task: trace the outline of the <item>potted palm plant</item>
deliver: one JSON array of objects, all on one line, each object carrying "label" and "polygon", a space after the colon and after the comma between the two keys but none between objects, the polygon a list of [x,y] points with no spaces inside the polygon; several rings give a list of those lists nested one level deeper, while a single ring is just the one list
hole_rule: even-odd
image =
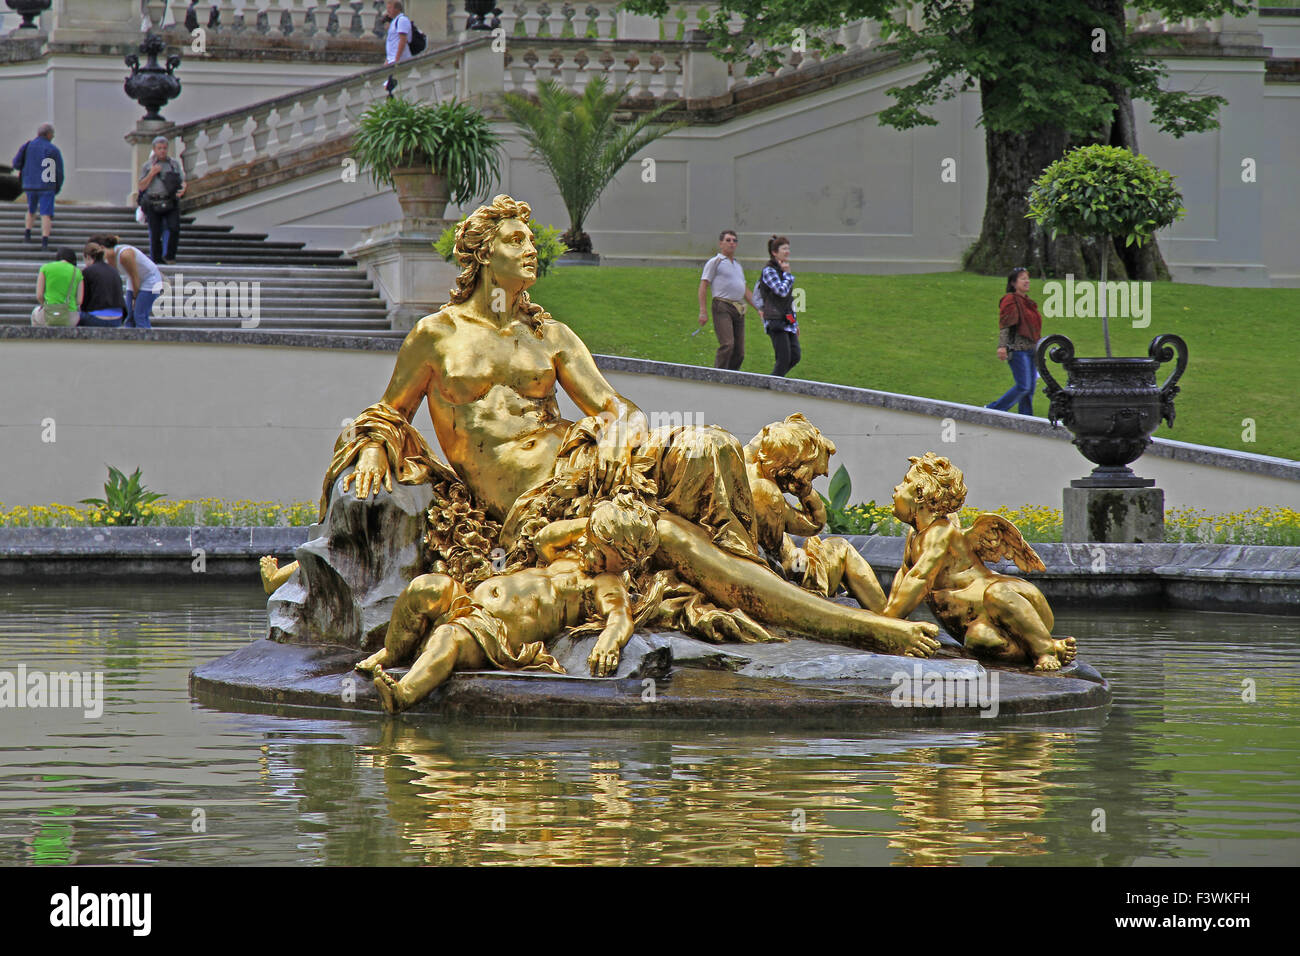
[{"label": "potted palm plant", "polygon": [[419,103],[392,96],[368,108],[360,117],[351,150],[361,168],[368,171],[376,184],[394,188],[405,217],[441,218],[449,200],[461,206],[485,194],[499,178],[500,137],[492,131],[488,118],[469,104],[454,100],[434,104]]},{"label": "potted palm plant", "polygon": [[654,124],[657,119],[675,104],[670,102],[640,115],[629,123],[615,120],[629,89],[611,90],[602,76],[591,79],[580,96],[547,79],[538,83],[536,99],[507,92],[502,99],[507,117],[518,126],[532,158],[550,172],[570,218],[570,228],[560,237],[571,253],[597,260],[589,234],[584,231],[585,220],[606,186],[637,151],[683,124]]},{"label": "potted palm plant", "polygon": [[[1040,341],[1035,358],[1050,402],[1049,418],[1054,425],[1061,420],[1075,437],[1073,443],[1096,467],[1088,478],[1072,481],[1075,487],[1144,487],[1155,483],[1135,475],[1128,465],[1142,455],[1162,418],[1172,426],[1177,382],[1187,365],[1187,345],[1174,333],[1155,337],[1145,357],[1112,357],[1107,311],[1106,274],[1110,245],[1118,238],[1140,246],[1156,232],[1178,220],[1185,212],[1172,175],[1125,148],[1096,145],[1077,148],[1046,168],[1030,191],[1028,216],[1050,231],[1054,240],[1058,233],[1096,237],[1101,251],[1100,281],[1097,297],[1103,328],[1106,357],[1075,357],[1073,344],[1065,335],[1050,335]],[[1156,368],[1177,356],[1176,368],[1163,385],[1156,387]],[[1068,384],[1061,386],[1047,369],[1048,358],[1066,368]]]}]

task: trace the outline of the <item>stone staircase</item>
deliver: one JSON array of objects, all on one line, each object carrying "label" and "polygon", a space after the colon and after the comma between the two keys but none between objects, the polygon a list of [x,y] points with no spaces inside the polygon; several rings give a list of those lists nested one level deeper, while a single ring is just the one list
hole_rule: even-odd
[{"label": "stone staircase", "polygon": [[[319,334],[403,336],[390,329],[386,305],[357,263],[335,250],[306,249],[302,243],[269,241],[265,234],[235,233],[230,226],[196,224],[192,216],[183,216],[176,264],[160,266],[167,282],[181,274],[183,283],[257,282],[259,308],[255,327],[259,330]],[[38,268],[52,258],[55,246],[72,246],[77,252],[80,267],[82,244],[94,233],[112,233],[147,252],[149,248],[147,229],[135,221],[133,207],[57,205],[49,252],[40,251],[38,219],[31,242],[23,242],[25,202],[0,204],[0,325],[29,325]],[[250,328],[249,322],[236,315],[153,317],[152,326],[162,329],[220,330]]]}]

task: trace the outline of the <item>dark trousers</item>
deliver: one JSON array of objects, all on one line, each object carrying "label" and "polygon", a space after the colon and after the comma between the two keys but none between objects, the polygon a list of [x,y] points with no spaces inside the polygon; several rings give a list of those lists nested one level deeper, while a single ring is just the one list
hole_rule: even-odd
[{"label": "dark trousers", "polygon": [[713,298],[712,303],[712,314],[714,328],[719,344],[715,357],[715,368],[739,370],[744,357],[745,330],[743,316],[739,309],[724,300]]},{"label": "dark trousers", "polygon": [[801,349],[798,335],[792,332],[784,331],[768,333],[772,341],[775,354],[775,364],[772,375],[777,376],[784,376],[801,360]]},{"label": "dark trousers", "polygon": [[148,224],[150,240],[150,257],[156,264],[175,258],[179,235],[180,218],[179,203],[174,201],[171,210],[165,213],[157,213],[147,206],[143,206]]}]

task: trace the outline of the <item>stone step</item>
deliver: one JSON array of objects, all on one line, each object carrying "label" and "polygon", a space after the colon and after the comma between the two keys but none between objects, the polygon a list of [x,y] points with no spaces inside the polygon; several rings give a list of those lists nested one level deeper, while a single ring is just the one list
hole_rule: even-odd
[{"label": "stone step", "polygon": [[[378,315],[387,315],[387,308],[383,301],[373,294],[347,297],[331,296],[325,301],[313,301],[301,295],[286,294],[288,289],[276,294],[268,294],[266,289],[259,289],[258,307],[265,314],[319,314],[323,316],[343,314],[371,317]],[[21,293],[9,288],[0,287],[0,314],[20,314],[25,310],[29,313],[35,302],[34,288]]]},{"label": "stone step", "polygon": [[[269,253],[261,251],[254,244],[247,247],[228,247],[207,252],[189,252],[183,244],[177,254],[177,265],[181,268],[187,265],[197,266],[209,263],[215,265],[262,265],[273,268],[283,265],[295,265],[300,266],[332,264],[353,267],[358,264],[354,260],[340,256],[336,253],[304,251]],[[38,244],[34,244],[32,251],[4,250],[4,258],[12,262],[33,262],[37,267],[53,259],[53,251],[42,251]]]},{"label": "stone step", "polygon": [[[392,332],[386,320],[370,319],[301,319],[267,319],[263,317],[255,327],[262,332],[312,332],[346,334]],[[237,317],[233,319],[167,319],[154,315],[149,322],[155,329],[243,330],[242,320]],[[0,325],[29,325],[32,319],[30,315],[18,320],[8,316],[0,316]]]},{"label": "stone step", "polygon": [[[264,288],[289,288],[301,291],[306,282],[313,289],[324,288],[331,291],[346,289],[363,289],[373,294],[373,286],[361,271],[351,266],[315,265],[271,269],[261,265],[219,264],[190,264],[180,263],[176,265],[163,265],[160,270],[167,281],[179,273],[185,281],[195,280],[225,281],[234,280],[256,280],[262,282]],[[17,284],[23,288],[30,285],[34,288],[38,267],[30,262],[0,262],[0,284]]]}]

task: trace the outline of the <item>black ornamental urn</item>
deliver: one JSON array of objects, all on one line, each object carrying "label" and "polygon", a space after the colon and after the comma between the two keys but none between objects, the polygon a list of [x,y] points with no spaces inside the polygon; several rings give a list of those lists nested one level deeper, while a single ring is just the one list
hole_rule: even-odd
[{"label": "black ornamental urn", "polygon": [[[1064,335],[1054,334],[1043,339],[1037,346],[1036,365],[1045,383],[1045,392],[1050,402],[1049,418],[1054,426],[1060,420],[1074,435],[1073,443],[1096,467],[1088,477],[1071,481],[1073,488],[1140,488],[1154,485],[1154,480],[1137,477],[1128,465],[1140,457],[1151,442],[1151,435],[1162,420],[1174,425],[1174,399],[1179,391],[1177,383],[1185,370],[1188,358],[1187,344],[1176,334],[1157,336],[1150,345],[1148,357],[1075,357],[1073,343]],[[1173,372],[1162,385],[1156,386],[1157,368],[1177,356]],[[1048,370],[1048,359],[1065,367],[1067,384],[1062,387]]]},{"label": "black ornamental urn", "polygon": [[52,0],[6,0],[6,6],[20,15],[24,19],[18,29],[38,29],[38,25],[35,21],[41,13],[51,8]]},{"label": "black ornamental urn", "polygon": [[172,73],[182,60],[175,54],[167,57],[165,68],[158,63],[158,57],[165,49],[164,40],[157,34],[149,33],[139,47],[139,52],[147,56],[147,64],[141,68],[137,54],[131,54],[125,57],[126,64],[133,72],[124,82],[124,89],[127,95],[146,108],[145,120],[160,121],[165,120],[158,111],[165,104],[178,96],[181,90],[181,81]]},{"label": "black ornamental urn", "polygon": [[465,0],[465,12],[469,15],[467,30],[494,30],[500,26],[499,15],[502,11],[496,7],[496,0]]}]

